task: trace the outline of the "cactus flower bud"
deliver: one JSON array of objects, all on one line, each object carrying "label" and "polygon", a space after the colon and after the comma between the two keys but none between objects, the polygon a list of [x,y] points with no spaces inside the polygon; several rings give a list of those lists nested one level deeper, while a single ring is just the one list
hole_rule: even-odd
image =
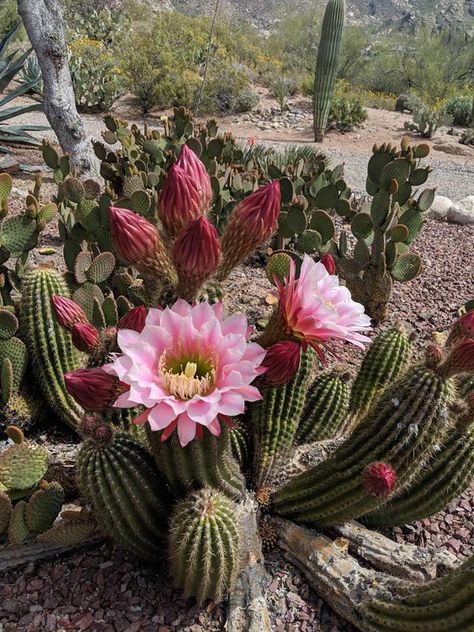
[{"label": "cactus flower bud", "polygon": [[329,254],[324,254],[326,255],[321,256],[320,261],[324,266],[329,274],[331,275],[335,275],[336,273],[336,265],[335,260],[333,256]]},{"label": "cactus flower bud", "polygon": [[89,411],[98,411],[103,410],[111,406],[122,392],[125,390],[117,377],[107,373],[100,368],[92,368],[88,369],[81,369],[64,374],[65,385],[67,390],[80,406]]},{"label": "cactus flower bud", "polygon": [[51,299],[56,318],[59,325],[65,329],[70,330],[77,323],[87,323],[88,321],[87,317],[81,306],[71,299],[58,295],[54,295]]},{"label": "cactus flower bud", "polygon": [[206,214],[212,200],[212,191],[210,178],[202,162],[194,152],[194,151],[184,144],[181,150],[180,156],[176,164],[180,167],[190,176],[197,186],[201,200],[202,211]]},{"label": "cactus flower bud", "polygon": [[163,225],[170,236],[175,237],[183,228],[188,223],[193,220],[197,219],[203,215],[205,210],[202,205],[200,192],[198,188],[198,184],[182,167],[175,163],[170,168],[164,185],[160,193],[158,203],[158,215]]},{"label": "cactus flower bud", "polygon": [[129,329],[141,333],[145,325],[146,318],[148,314],[148,310],[145,306],[141,305],[132,309],[119,320],[118,325],[118,329]]},{"label": "cactus flower bud", "polygon": [[204,282],[217,268],[220,256],[220,245],[217,230],[204,216],[189,223],[180,232],[173,245],[173,260],[178,273],[178,295],[190,301],[194,300],[196,293]]},{"label": "cactus flower bud", "polygon": [[131,211],[121,208],[109,207],[109,217],[113,243],[121,258],[128,263],[133,265],[145,275],[159,279],[166,285],[173,285],[176,281],[176,275],[165,247],[155,226],[141,216]]},{"label": "cactus flower bud", "polygon": [[449,347],[461,342],[465,340],[474,339],[474,310],[470,310],[455,322],[447,339],[446,346]]},{"label": "cactus flower bud", "polygon": [[395,472],[391,466],[382,462],[373,462],[368,465],[364,471],[362,477],[363,485],[368,494],[379,498],[383,498],[389,496],[395,488],[397,477]]},{"label": "cactus flower bud", "polygon": [[98,351],[101,347],[101,341],[99,331],[94,326],[89,323],[75,323],[71,330],[72,341],[74,345],[79,351],[92,354]]},{"label": "cactus flower bud", "polygon": [[440,373],[446,377],[450,377],[462,373],[474,372],[474,340],[466,340],[451,350],[442,365],[440,365]]},{"label": "cactus flower bud", "polygon": [[281,203],[281,195],[279,181],[276,180],[260,188],[242,201],[234,209],[224,232],[222,243],[223,260],[218,275],[219,280],[225,279],[234,267],[249,256],[257,247],[268,239],[276,229]]},{"label": "cactus flower bud", "polygon": [[262,363],[267,369],[264,376],[265,381],[272,385],[280,385],[288,383],[294,377],[300,364],[301,346],[298,342],[292,341],[283,341],[271,345],[267,350],[266,355]]}]

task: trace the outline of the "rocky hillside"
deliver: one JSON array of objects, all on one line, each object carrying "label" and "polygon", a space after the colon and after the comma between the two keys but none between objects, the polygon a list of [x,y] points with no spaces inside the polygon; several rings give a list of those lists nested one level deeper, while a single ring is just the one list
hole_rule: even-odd
[{"label": "rocky hillside", "polygon": [[[449,25],[466,31],[474,32],[474,0],[347,0],[348,19],[353,23],[393,29],[406,28],[420,23],[425,19],[439,27]],[[314,9],[318,12],[325,4],[325,0],[295,0],[291,2],[284,0],[220,0],[220,10],[221,14],[249,20],[259,28],[270,29],[287,14]],[[172,7],[179,11],[193,15],[200,15],[212,13],[216,0],[150,0],[157,5]]]}]

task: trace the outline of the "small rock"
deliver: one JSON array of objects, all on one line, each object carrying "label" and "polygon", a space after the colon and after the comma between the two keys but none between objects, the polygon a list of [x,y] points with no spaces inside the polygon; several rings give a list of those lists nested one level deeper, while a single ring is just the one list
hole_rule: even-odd
[{"label": "small rock", "polygon": [[468,206],[463,208],[458,204],[453,204],[449,209],[447,213],[447,218],[448,222],[452,223],[456,223],[462,225],[474,224],[474,209],[471,210]]},{"label": "small rock", "polygon": [[432,205],[425,215],[430,218],[441,219],[446,218],[447,214],[453,203],[447,196],[436,195]]}]

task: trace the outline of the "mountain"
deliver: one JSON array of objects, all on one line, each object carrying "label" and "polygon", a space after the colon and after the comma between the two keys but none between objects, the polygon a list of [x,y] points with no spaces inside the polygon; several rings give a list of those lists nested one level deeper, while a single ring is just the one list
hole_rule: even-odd
[{"label": "mountain", "polygon": [[[437,28],[448,27],[474,32],[474,0],[346,0],[348,23],[377,27],[377,29],[398,29],[416,26],[424,21],[430,23]],[[219,15],[250,21],[259,29],[271,29],[287,15],[314,10],[320,12],[326,4],[325,0],[295,0],[291,3],[286,0],[219,0]],[[213,12],[216,0],[157,0],[157,3],[165,4],[181,12],[191,15],[208,15]]]}]

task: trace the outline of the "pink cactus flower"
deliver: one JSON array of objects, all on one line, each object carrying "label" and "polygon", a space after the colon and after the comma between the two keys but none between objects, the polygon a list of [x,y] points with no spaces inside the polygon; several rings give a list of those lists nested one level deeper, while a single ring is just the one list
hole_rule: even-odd
[{"label": "pink cactus flower", "polygon": [[297,371],[300,363],[301,351],[301,344],[294,341],[281,341],[270,346],[267,351],[263,364],[268,369],[265,373],[265,381],[272,385],[280,385],[285,384],[293,378]]},{"label": "pink cactus flower", "polygon": [[324,266],[329,274],[331,275],[335,275],[336,273],[336,265],[335,260],[333,256],[329,254],[324,254],[326,255],[321,256],[320,261]]},{"label": "pink cactus flower", "polygon": [[118,329],[130,329],[136,331],[140,333],[143,330],[148,312],[148,310],[145,306],[141,305],[133,308],[119,320],[118,325]]},{"label": "pink cactus flower", "polygon": [[474,339],[474,310],[470,310],[455,322],[448,337],[446,345],[449,347],[465,340]]},{"label": "pink cactus flower", "polygon": [[73,300],[59,295],[54,295],[51,299],[56,318],[60,326],[69,331],[75,323],[87,323],[88,321],[87,317],[82,307]]},{"label": "pink cactus flower", "polygon": [[474,340],[466,340],[451,350],[444,361],[440,366],[440,370],[441,374],[447,377],[462,373],[474,373]]},{"label": "pink cactus flower", "polygon": [[140,425],[148,421],[152,431],[164,431],[160,438],[165,441],[176,428],[180,443],[184,447],[206,428],[217,437],[220,433],[220,423],[227,416],[243,414],[246,401],[257,401],[262,399],[258,389],[250,384],[265,370],[260,366],[266,353],[258,344],[247,342],[248,328],[245,316],[224,317],[222,304],[209,305],[206,301],[192,306],[180,298],[171,308],[150,309],[143,332],[139,333],[128,330],[118,330],[118,344],[122,353],[103,369],[130,387],[129,391],[120,395],[114,405],[120,408],[129,408],[140,404],[147,409],[134,421]]},{"label": "pink cactus flower", "polygon": [[77,323],[72,326],[71,332],[72,342],[77,349],[85,353],[91,354],[97,351],[101,348],[101,341],[99,331],[94,326],[89,323]]},{"label": "pink cactus flower", "polygon": [[379,498],[383,498],[389,496],[395,488],[397,479],[396,471],[389,465],[382,462],[373,462],[368,465],[364,471],[362,477],[363,485],[368,494]]},{"label": "pink cactus flower", "polygon": [[71,372],[66,373],[64,376],[65,385],[67,390],[80,406],[89,411],[100,411],[110,407],[127,386],[121,385],[117,377],[106,372],[101,368],[92,368],[88,369],[81,369]]},{"label": "pink cactus flower", "polygon": [[206,213],[208,210],[213,197],[210,178],[203,163],[194,152],[194,151],[184,144],[181,150],[180,156],[176,164],[183,169],[190,176],[197,186],[200,195],[203,212]]},{"label": "pink cactus flower", "polygon": [[370,329],[370,318],[365,313],[362,305],[352,300],[349,290],[340,284],[337,276],[329,274],[322,263],[313,261],[311,257],[305,255],[298,280],[296,277],[295,261],[290,261],[290,271],[283,283],[277,281],[280,314],[288,331],[295,338],[312,346],[322,359],[324,359],[321,347],[325,347],[328,341],[335,339],[349,342],[359,347],[371,340],[359,332]]},{"label": "pink cactus flower", "polygon": [[198,184],[189,173],[175,162],[170,168],[164,185],[159,194],[158,207],[158,216],[166,230],[171,237],[175,237],[183,228],[187,224],[191,221],[197,219],[203,215],[207,209],[203,208],[201,196]]}]

